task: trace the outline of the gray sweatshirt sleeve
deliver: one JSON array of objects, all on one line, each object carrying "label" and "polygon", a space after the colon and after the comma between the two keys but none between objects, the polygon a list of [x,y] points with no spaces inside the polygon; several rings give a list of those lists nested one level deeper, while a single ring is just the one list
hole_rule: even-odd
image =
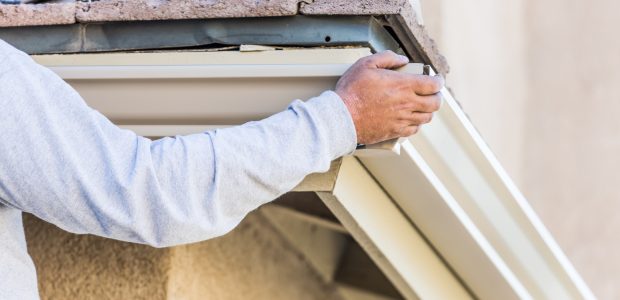
[{"label": "gray sweatshirt sleeve", "polygon": [[0,41],[0,159],[0,202],[33,214],[70,232],[93,234],[111,238],[162,247],[199,241],[222,235],[236,226],[247,213],[293,188],[309,173],[327,171],[331,161],[354,150],[356,142],[354,126],[346,108],[336,93],[328,91],[306,102],[296,100],[284,111],[264,120],[226,129],[153,141],[117,127],[98,112],[88,107],[78,94],[51,71],[38,65],[27,56]]}]

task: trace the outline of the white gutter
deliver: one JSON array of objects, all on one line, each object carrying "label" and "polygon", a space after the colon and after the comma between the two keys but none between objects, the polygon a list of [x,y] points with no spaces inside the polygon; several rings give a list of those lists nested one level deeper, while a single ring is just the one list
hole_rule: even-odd
[{"label": "white gutter", "polygon": [[365,48],[350,49],[300,50],[253,52],[203,52],[125,53],[73,55],[50,55],[34,56],[35,60],[47,66],[74,87],[92,107],[104,114],[118,125],[148,136],[162,136],[200,132],[215,125],[229,126],[264,118],[283,110],[295,99],[308,99],[325,90],[333,89],[337,80],[356,59],[370,54],[370,50]]},{"label": "white gutter", "polygon": [[[342,75],[350,66],[350,64],[318,64],[308,65],[300,64],[296,66],[277,64],[255,65],[204,65],[146,66],[54,66],[49,68],[66,80],[121,79],[207,79],[214,78],[223,79],[246,78],[296,78],[319,77],[333,77]],[[296,70],[291,73],[291,69]]]},{"label": "white gutter", "polygon": [[355,238],[406,299],[471,299],[471,296],[438,256],[399,208],[357,160],[351,157],[347,157],[343,161],[333,192],[319,192],[319,196]]},{"label": "white gutter", "polygon": [[483,299],[596,299],[504,170],[449,92],[445,88],[442,92],[445,103],[432,122],[401,146],[401,155],[377,157],[359,157],[363,164],[418,227],[477,296]]},{"label": "white gutter", "polygon": [[[390,277],[405,295],[441,295],[439,282],[445,281],[448,286],[458,282],[445,265],[436,263],[425,265],[434,267],[416,269],[415,251],[410,260],[392,248],[409,249],[406,243],[427,239],[431,243],[422,258],[434,253],[440,263],[442,258],[477,297],[484,299],[595,299],[591,292],[574,269],[452,97],[444,90],[445,103],[431,124],[423,127],[420,133],[402,144],[400,155],[389,151],[380,151],[381,155],[366,155],[357,157],[365,168],[354,167],[364,179],[357,184],[348,181],[346,188],[336,188],[333,193],[345,210],[338,216],[350,220],[348,229],[352,230],[365,224],[357,239],[372,232],[375,258],[392,257],[383,267],[394,275]],[[232,52],[220,53],[154,53],[42,56],[35,58],[46,64],[75,87],[91,105],[122,126],[150,136],[159,136],[200,132],[217,124],[224,126],[262,118],[284,109],[291,100],[297,98],[306,99],[334,86],[337,79],[353,61],[370,53],[369,49],[323,49],[319,50],[298,50],[249,53]],[[394,230],[372,220],[385,220],[373,206],[353,208],[344,202],[365,196],[354,191],[370,185],[368,177],[387,195],[380,197],[403,211],[399,214],[389,213],[399,224],[399,239]],[[418,277],[425,273],[440,272],[436,281],[424,281]]]}]

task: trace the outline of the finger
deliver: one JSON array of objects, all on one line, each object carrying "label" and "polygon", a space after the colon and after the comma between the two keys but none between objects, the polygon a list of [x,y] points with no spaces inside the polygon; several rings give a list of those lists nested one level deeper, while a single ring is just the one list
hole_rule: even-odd
[{"label": "finger", "polygon": [[424,96],[428,95],[432,95],[437,93],[443,88],[445,83],[443,77],[440,75],[431,76],[414,74],[401,73],[401,78],[407,81],[407,85],[418,95]]},{"label": "finger", "polygon": [[400,67],[406,65],[410,60],[405,56],[396,54],[392,51],[388,50],[375,54],[374,54],[365,58],[366,63],[368,63],[370,67],[385,69],[392,69]]},{"label": "finger", "polygon": [[413,126],[409,126],[403,127],[403,128],[401,132],[400,137],[408,137],[413,135],[417,133],[418,132],[420,127],[419,126],[411,125]]},{"label": "finger", "polygon": [[432,119],[433,117],[433,113],[428,113],[414,112],[407,111],[403,112],[403,114],[407,115],[402,118],[402,120],[409,122],[409,125],[420,125],[429,123]]},{"label": "finger", "polygon": [[442,99],[440,94],[433,94],[435,95],[424,96],[420,96],[414,97],[413,102],[414,111],[425,113],[431,113],[436,111],[440,109]]}]

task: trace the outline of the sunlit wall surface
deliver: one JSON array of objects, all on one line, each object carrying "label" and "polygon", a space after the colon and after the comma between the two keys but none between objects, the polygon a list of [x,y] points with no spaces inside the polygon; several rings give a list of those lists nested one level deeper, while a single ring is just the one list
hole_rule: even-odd
[{"label": "sunlit wall surface", "polygon": [[486,140],[522,190],[571,260],[600,299],[620,299],[620,217],[620,16],[620,2],[611,0],[579,1],[544,0],[467,1],[447,0],[421,0],[425,23],[453,68],[447,82]]}]

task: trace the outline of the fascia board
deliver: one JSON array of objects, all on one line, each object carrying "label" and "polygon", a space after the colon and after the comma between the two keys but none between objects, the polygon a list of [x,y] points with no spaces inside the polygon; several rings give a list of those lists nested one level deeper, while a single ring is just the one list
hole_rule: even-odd
[{"label": "fascia board", "polygon": [[594,299],[593,295],[557,245],[525,199],[515,186],[449,92],[445,88],[442,92],[445,102],[433,121],[402,145],[401,154],[376,157],[359,157],[363,164],[418,227],[478,298],[487,299]]}]

